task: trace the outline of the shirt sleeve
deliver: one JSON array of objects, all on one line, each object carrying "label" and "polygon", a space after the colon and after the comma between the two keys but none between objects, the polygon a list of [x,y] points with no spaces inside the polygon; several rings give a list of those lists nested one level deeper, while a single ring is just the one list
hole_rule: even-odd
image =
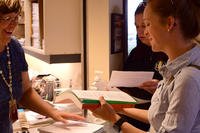
[{"label": "shirt sleeve", "polygon": [[20,52],[22,64],[21,65],[21,71],[28,71],[28,65],[26,61],[24,51],[22,47]]},{"label": "shirt sleeve", "polygon": [[25,56],[24,50],[21,45],[16,39],[12,39],[12,42],[11,40],[13,47],[13,52],[14,56],[18,56],[16,57],[14,57],[20,65],[21,66],[19,66],[21,71],[28,71],[28,65],[26,61]]},{"label": "shirt sleeve", "polygon": [[11,54],[13,55],[12,59],[13,57],[13,61],[16,66],[15,67],[15,68],[20,70],[21,71],[28,71],[28,65],[25,58],[24,50],[19,42],[14,38],[12,38],[9,44],[10,46]]},{"label": "shirt sleeve", "polygon": [[169,106],[164,119],[159,130],[158,129],[158,133],[190,133],[195,124],[196,119],[197,119],[200,108],[200,84],[199,86],[200,80],[199,78],[200,72],[198,69],[187,68],[188,70],[182,72],[175,78],[174,87],[172,91],[169,95]]}]

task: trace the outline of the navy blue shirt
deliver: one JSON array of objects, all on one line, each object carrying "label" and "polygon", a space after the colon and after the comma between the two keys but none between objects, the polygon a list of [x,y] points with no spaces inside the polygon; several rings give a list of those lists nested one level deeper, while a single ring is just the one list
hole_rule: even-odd
[{"label": "navy blue shirt", "polygon": [[[12,38],[8,45],[10,49],[11,67],[12,75],[13,97],[18,101],[21,99],[23,90],[22,89],[22,75],[21,75],[23,71],[28,71],[28,67],[25,57],[23,49],[18,41],[13,38]],[[9,89],[5,83],[1,76],[0,77],[0,129],[5,133],[9,133],[13,132],[12,129],[12,124],[9,120],[9,105],[8,103],[10,99],[10,94]],[[6,48],[0,54],[0,68],[3,72],[6,79],[8,80],[8,73],[9,75],[7,63],[8,61],[7,55]]]}]

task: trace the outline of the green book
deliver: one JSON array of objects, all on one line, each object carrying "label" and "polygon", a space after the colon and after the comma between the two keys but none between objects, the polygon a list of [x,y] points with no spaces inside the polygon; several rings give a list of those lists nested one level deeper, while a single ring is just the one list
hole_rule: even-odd
[{"label": "green book", "polygon": [[62,93],[55,98],[55,102],[57,103],[61,103],[69,101],[69,99],[75,103],[80,109],[88,109],[93,110],[99,107],[100,106],[99,99],[100,96],[103,96],[106,101],[116,110],[119,110],[123,108],[129,108],[134,106],[135,103],[136,105],[136,100],[132,97],[126,93],[122,91],[103,91],[85,90],[67,90]]}]

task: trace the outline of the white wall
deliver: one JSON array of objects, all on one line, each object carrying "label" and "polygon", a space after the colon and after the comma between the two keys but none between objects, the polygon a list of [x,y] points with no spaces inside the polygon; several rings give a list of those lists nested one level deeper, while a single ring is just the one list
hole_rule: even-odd
[{"label": "white wall", "polygon": [[112,69],[120,69],[120,65],[122,64],[122,54],[118,54],[110,55],[110,32],[111,28],[110,21],[110,13],[112,12],[116,12],[121,13],[122,11],[122,0],[87,0],[87,38],[88,42],[87,45],[88,69],[87,67],[88,73],[88,82],[90,86],[94,78],[94,71],[98,70],[103,72],[103,80],[109,81],[110,73]]},{"label": "white wall", "polygon": [[89,83],[90,85],[94,78],[94,71],[98,70],[103,72],[103,79],[108,79],[109,77],[109,44],[110,40],[109,27],[109,1],[107,0],[87,0],[87,36],[88,44],[87,42],[88,64],[88,73]]}]

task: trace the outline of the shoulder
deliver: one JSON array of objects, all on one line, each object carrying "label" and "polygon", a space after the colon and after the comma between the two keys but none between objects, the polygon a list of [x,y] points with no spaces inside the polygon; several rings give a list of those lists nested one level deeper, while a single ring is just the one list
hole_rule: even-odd
[{"label": "shoulder", "polygon": [[189,66],[184,68],[183,68],[179,74],[178,73],[177,79],[178,83],[177,81],[178,84],[187,88],[188,87],[190,87],[190,91],[192,89],[196,89],[194,88],[198,89],[198,90],[200,94],[200,70],[194,67]]},{"label": "shoulder", "polygon": [[12,37],[9,43],[9,45],[10,49],[15,51],[16,52],[23,52],[23,49],[21,45],[18,41],[18,40],[13,37]]},{"label": "shoulder", "polygon": [[[187,77],[188,78],[192,78],[196,79],[198,77],[200,77],[200,69],[199,69],[196,67],[190,66],[186,66],[188,67],[184,67],[181,71],[180,76]],[[196,66],[200,66],[200,64],[198,65]],[[198,79],[200,80],[199,78]]]},{"label": "shoulder", "polygon": [[149,50],[150,49],[139,46],[136,46],[136,47],[132,49],[128,57],[133,58],[131,57],[136,57],[140,59],[142,58],[149,57]]},{"label": "shoulder", "polygon": [[138,49],[138,47],[136,47],[132,49],[129,55],[131,55],[135,53]]}]

